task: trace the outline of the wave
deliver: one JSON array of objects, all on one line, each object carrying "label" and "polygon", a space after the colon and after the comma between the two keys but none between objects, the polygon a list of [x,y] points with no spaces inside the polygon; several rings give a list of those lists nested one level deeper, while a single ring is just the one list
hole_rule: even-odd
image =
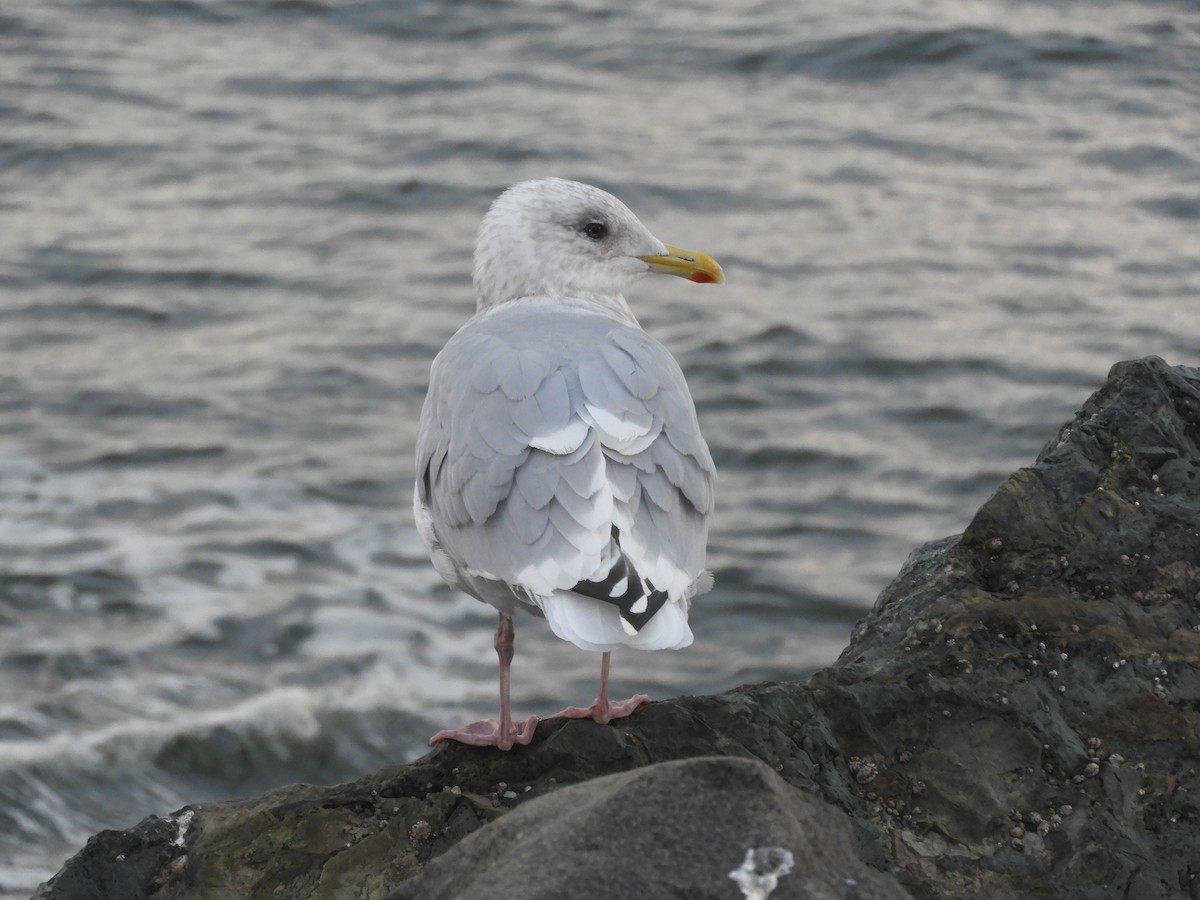
[{"label": "wave", "polygon": [[418,751],[431,728],[426,720],[395,708],[385,698],[402,694],[393,674],[376,665],[353,689],[353,697],[334,689],[320,691],[286,686],[270,689],[235,705],[224,705],[207,712],[181,711],[177,717],[161,721],[132,719],[82,735],[65,734],[48,740],[9,739],[0,744],[0,851],[32,846],[59,847],[64,856],[96,829],[128,826],[150,812],[165,813],[189,802],[249,795],[292,781],[343,781]]},{"label": "wave", "polygon": [[[366,0],[362,2],[339,2],[335,0],[232,0],[216,3],[199,0],[121,0],[111,6],[123,8],[138,15],[223,24],[244,24],[257,21],[278,21],[323,19],[350,29],[412,40],[423,40],[433,37],[448,39],[466,39],[493,34],[498,26],[508,30],[516,30],[515,25],[505,23],[521,8],[504,0],[469,0],[454,3],[432,4],[415,0]],[[537,28],[538,9],[528,11],[528,25]],[[502,9],[507,13],[502,17],[495,14]]]},{"label": "wave", "polygon": [[93,467],[108,468],[136,467],[180,463],[184,464],[225,455],[230,449],[222,444],[192,445],[143,445],[124,450],[106,452],[71,463],[62,467],[64,471],[88,469]]},{"label": "wave", "polygon": [[1142,209],[1160,216],[1171,219],[1192,221],[1200,219],[1200,195],[1171,194],[1142,202],[1138,204]]},{"label": "wave", "polygon": [[951,66],[1015,76],[1033,77],[1053,68],[1121,64],[1144,59],[1150,51],[1089,36],[1055,33],[1019,36],[1003,30],[987,28],[962,28],[873,32],[795,46],[775,47],[746,53],[729,60],[728,67],[746,74],[784,74],[801,73],[832,80],[860,80],[888,78],[914,70]]}]

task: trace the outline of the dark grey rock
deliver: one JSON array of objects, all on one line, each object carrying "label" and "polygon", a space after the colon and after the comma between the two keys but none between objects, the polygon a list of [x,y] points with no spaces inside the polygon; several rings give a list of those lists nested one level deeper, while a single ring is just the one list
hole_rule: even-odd
[{"label": "dark grey rock", "polygon": [[724,757],[703,757],[649,766],[567,787],[527,804],[473,834],[436,859],[420,875],[403,885],[389,900],[486,900],[513,895],[535,900],[677,897],[692,900],[730,900],[741,895],[728,873],[740,866],[748,849],[779,846],[794,854],[794,870],[780,879],[771,900],[800,900],[804,898],[910,898],[893,878],[867,867],[856,856],[852,826],[843,812],[790,786],[760,761]]},{"label": "dark grey rock", "polygon": [[[804,682],[750,685],[719,695],[654,703],[608,727],[585,721],[543,721],[532,744],[507,753],[448,744],[417,761],[333,789],[298,785],[246,801],[198,806],[190,823],[152,818],[127,832],[100,834],[37,894],[38,898],[82,898],[363,897],[409,896],[424,865],[431,881],[458,865],[466,891],[474,869],[516,824],[538,812],[528,801],[546,796],[559,827],[543,825],[561,846],[586,846],[602,832],[563,787],[616,773],[632,773],[591,789],[608,814],[603,835],[638,829],[648,810],[615,802],[643,777],[664,787],[672,780],[656,764],[718,755],[745,772],[776,772],[738,795],[737,815],[748,819],[762,796],[784,794],[846,814],[854,837],[831,831],[834,873],[866,866],[895,877],[915,898],[1200,898],[1200,408],[1200,372],[1150,359],[1117,364],[1105,385],[1027,468],[1012,475],[982,507],[963,535],[919,547],[858,628],[838,662]],[[706,895],[675,891],[695,875],[692,851],[684,846],[660,880],[633,895],[649,900]],[[491,858],[494,896],[524,896],[539,883],[537,872],[502,882],[504,860]],[[731,847],[715,868],[734,869],[746,837],[714,826],[703,839]],[[593,895],[626,896],[591,866]],[[772,897],[800,889],[799,865]],[[718,881],[712,896],[737,897],[736,887]],[[865,889],[894,890],[882,876]]]}]

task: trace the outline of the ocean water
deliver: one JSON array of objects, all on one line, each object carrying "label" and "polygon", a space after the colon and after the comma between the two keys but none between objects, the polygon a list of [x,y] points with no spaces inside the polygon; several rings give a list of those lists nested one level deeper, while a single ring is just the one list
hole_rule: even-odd
[{"label": "ocean water", "polygon": [[[721,2],[702,0],[676,12],[583,0],[290,0],[7,0],[0,9],[0,897],[25,897],[93,833],[194,802],[243,795],[295,780],[334,782],[419,755],[433,730],[494,712],[493,612],[439,584],[409,515],[416,424],[431,358],[474,307],[468,275],[475,227],[491,198],[512,182],[553,173],[614,191],[664,240],[710,252],[727,268],[724,288],[651,278],[629,296],[644,326],[672,349],[685,370],[721,475],[709,556],[717,587],[694,607],[695,646],[682,653],[616,654],[616,689],[662,696],[719,691],[751,680],[800,678],[836,657],[854,624],[918,542],[957,532],[1008,473],[1029,461],[1120,359],[1156,354],[1173,363],[1200,364],[1200,9],[1187,2]],[[555,640],[540,621],[518,620],[515,711],[546,712],[593,697],[598,659]]]}]

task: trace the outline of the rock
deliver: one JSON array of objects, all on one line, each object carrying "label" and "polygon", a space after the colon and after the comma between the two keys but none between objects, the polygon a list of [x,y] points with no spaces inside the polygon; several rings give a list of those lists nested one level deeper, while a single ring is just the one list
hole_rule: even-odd
[{"label": "rock", "polygon": [[759,761],[726,757],[702,757],[645,767],[567,787],[533,801],[464,839],[390,896],[389,900],[487,900],[512,895],[535,900],[566,898],[686,897],[690,900],[721,900],[739,895],[728,874],[742,863],[746,850],[766,846],[783,848],[793,853],[793,872],[782,877],[771,896],[782,900],[821,897],[910,898],[892,877],[869,868],[856,858],[852,828],[845,813],[786,784],[775,772]]},{"label": "rock", "polygon": [[1106,384],[1046,446],[1033,466],[1013,474],[981,508],[962,536],[918,549],[855,632],[837,665],[813,680],[836,679],[854,694],[868,747],[878,755],[905,755],[894,782],[878,792],[895,791],[906,807],[899,820],[880,823],[890,859],[943,896],[1072,897],[1195,897],[1200,890],[1200,836],[1195,829],[1200,756],[1200,373],[1149,359],[1116,365]]},{"label": "rock", "polygon": [[[655,703],[608,727],[584,721],[544,721],[532,745],[505,753],[447,744],[421,759],[339,787],[291,786],[251,800],[199,806],[96,837],[36,894],[38,898],[356,897],[469,896],[474,872],[485,871],[494,896],[527,896],[545,882],[559,887],[539,896],[589,896],[563,887],[570,870],[531,856],[512,833],[534,834],[584,866],[592,896],[629,896],[621,865],[564,848],[631,847],[647,832],[679,844],[635,897],[737,897],[725,876],[754,842],[776,842],[798,856],[772,897],[905,896],[953,898],[1193,898],[1200,895],[1200,382],[1200,372],[1150,359],[1117,364],[1103,387],[1027,468],[1013,474],[981,508],[963,535],[919,547],[855,632],[838,662],[804,682],[750,685],[719,695]],[[827,867],[804,882],[805,842],[824,841]],[[727,823],[706,814],[712,790],[724,791]],[[761,835],[740,830],[773,803],[778,806]],[[726,787],[685,787],[711,783],[722,765],[731,773]],[[860,882],[837,893],[842,871]],[[524,868],[507,866],[505,853],[523,860]]]}]

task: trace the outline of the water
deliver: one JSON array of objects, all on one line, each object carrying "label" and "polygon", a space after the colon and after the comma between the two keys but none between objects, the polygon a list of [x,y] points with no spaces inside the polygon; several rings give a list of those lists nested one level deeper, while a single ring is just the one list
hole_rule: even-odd
[{"label": "water", "polygon": [[[617,655],[617,690],[668,696],[804,674],[836,657],[852,625],[918,542],[958,531],[1008,472],[1026,463],[1120,359],[1158,353],[1174,364],[1200,362],[1200,12],[1190,3],[857,2],[816,4],[701,1],[673,14],[593,2],[245,2],[8,0],[0,16],[0,896],[25,896],[98,828],[127,826],[147,814],[299,780],[333,782],[419,754],[433,729],[493,712],[492,613],[439,585],[408,515],[417,415],[431,357],[472,309],[468,272],[474,229],[487,202],[510,182],[551,173],[584,179],[618,193],[662,239],[712,252],[729,274],[725,288],[647,281],[630,297],[643,323],[681,359],[721,472],[710,556],[718,586],[694,611],[697,645],[682,654]],[[596,660],[519,621],[515,709],[543,713],[593,696]]]}]

